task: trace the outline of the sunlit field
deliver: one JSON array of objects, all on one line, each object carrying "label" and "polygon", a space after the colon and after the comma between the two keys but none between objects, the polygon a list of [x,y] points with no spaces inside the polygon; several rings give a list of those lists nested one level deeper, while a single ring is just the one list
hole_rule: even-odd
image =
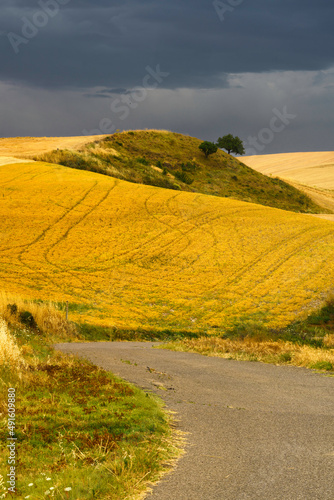
[{"label": "sunlit field", "polygon": [[334,168],[334,152],[329,151],[325,152],[287,153],[280,154],[258,155],[246,157],[242,157],[242,162],[253,169],[266,175],[272,176],[276,176],[288,182],[311,198],[316,204],[324,208],[324,212],[330,210],[333,214],[328,214],[318,215],[319,217],[334,221],[334,178],[333,174]]},{"label": "sunlit field", "polygon": [[257,155],[241,158],[241,161],[252,168],[266,175],[272,175],[306,185],[330,190],[334,190],[334,178],[333,174],[334,162],[334,151],[328,151],[326,152],[316,152],[290,153],[263,155]]},{"label": "sunlit field", "polygon": [[24,137],[4,138],[0,138],[0,162],[2,157],[32,158],[36,155],[45,153],[54,149],[61,148],[79,149],[88,143],[95,140],[102,139],[106,136],[103,135],[99,136],[93,136],[55,137]]},{"label": "sunlit field", "polygon": [[319,304],[333,286],[334,268],[334,224],[329,221],[239,201],[130,183],[89,172],[70,169],[56,165],[35,162],[0,166],[0,277],[2,290],[32,299],[51,300],[59,304],[69,300],[70,319],[123,328],[165,329],[214,332],[239,320],[250,319],[272,327],[284,326],[298,317],[302,318]]}]

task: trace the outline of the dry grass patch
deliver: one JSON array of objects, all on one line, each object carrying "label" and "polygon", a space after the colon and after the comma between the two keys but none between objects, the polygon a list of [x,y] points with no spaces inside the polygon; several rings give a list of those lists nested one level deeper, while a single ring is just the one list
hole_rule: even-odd
[{"label": "dry grass patch", "polygon": [[287,364],[309,368],[316,368],[330,370],[334,369],[334,349],[328,349],[316,348],[306,345],[299,345],[291,342],[277,341],[261,341],[248,337],[242,340],[237,339],[233,340],[214,337],[202,337],[198,339],[187,339],[171,342],[162,346],[161,348],[182,351],[199,353],[205,355],[230,359],[256,361],[277,364]]},{"label": "dry grass patch", "polygon": [[[42,334],[46,334],[56,336],[59,341],[63,339],[67,340],[76,338],[77,334],[77,330],[75,325],[67,321],[63,312],[58,309],[54,303],[50,302],[42,303],[24,299],[20,296],[16,294],[10,294],[3,291],[0,294],[0,315],[10,324],[14,327],[19,327],[23,325],[35,327]],[[28,323],[33,317],[33,324]]]},{"label": "dry grass patch", "polygon": [[25,364],[21,351],[14,339],[8,331],[7,325],[5,321],[0,318],[0,364],[4,365],[6,364],[10,366],[11,368],[24,366]]},{"label": "dry grass patch", "polygon": [[323,342],[326,347],[330,348],[334,348],[334,334],[327,334],[324,338]]}]

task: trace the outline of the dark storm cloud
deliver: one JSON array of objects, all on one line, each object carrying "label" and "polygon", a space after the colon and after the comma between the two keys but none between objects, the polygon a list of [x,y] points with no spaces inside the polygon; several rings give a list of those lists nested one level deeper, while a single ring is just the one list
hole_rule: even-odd
[{"label": "dark storm cloud", "polygon": [[97,91],[85,93],[84,96],[90,98],[96,97],[101,98],[107,98],[109,99],[115,95],[126,95],[132,92],[131,91],[131,90],[123,88],[114,88],[110,89],[101,89]]},{"label": "dark storm cloud", "polygon": [[[4,0],[0,8],[0,49],[1,53],[0,76],[1,81],[25,84],[31,87],[81,89],[100,87],[96,94],[101,97],[141,85],[147,66],[154,68],[159,64],[162,71],[170,73],[161,86],[167,88],[223,88],[228,86],[228,73],[263,72],[293,70],[319,71],[334,65],[334,32],[333,28],[334,10],[332,0],[245,0],[239,2],[224,0],[215,4],[210,0],[131,0],[79,0]],[[37,17],[42,5],[58,5],[59,9],[47,17],[44,26],[35,29],[25,27],[28,19],[30,23],[37,19],[43,25],[43,17]],[[8,32],[22,37],[25,42],[12,36],[8,38]],[[230,7],[222,15],[223,4]],[[14,50],[15,39],[17,55]]]}]

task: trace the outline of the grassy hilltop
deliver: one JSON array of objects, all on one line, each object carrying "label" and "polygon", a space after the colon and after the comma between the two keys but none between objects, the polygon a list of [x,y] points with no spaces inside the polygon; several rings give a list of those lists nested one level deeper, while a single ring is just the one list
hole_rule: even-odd
[{"label": "grassy hilltop", "polygon": [[172,189],[231,198],[302,213],[320,213],[324,211],[305,194],[280,179],[268,177],[248,167],[235,158],[220,150],[207,159],[198,148],[202,140],[175,133],[149,130],[151,131],[129,131],[98,139],[84,146],[78,151],[60,149],[41,155],[37,155],[35,159],[105,174],[122,180]]}]

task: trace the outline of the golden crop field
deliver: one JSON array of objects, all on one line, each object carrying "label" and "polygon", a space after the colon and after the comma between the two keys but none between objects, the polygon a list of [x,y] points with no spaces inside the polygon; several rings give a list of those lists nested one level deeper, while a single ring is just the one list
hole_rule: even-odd
[{"label": "golden crop field", "polygon": [[[253,169],[267,175],[277,176],[286,181],[309,196],[314,202],[328,210],[334,211],[334,152],[325,152],[291,153],[262,155],[257,155],[241,158],[241,161]],[[334,221],[334,215],[328,214],[318,216],[326,219]]]},{"label": "golden crop field", "polygon": [[334,152],[307,152],[305,153],[290,153],[261,155],[257,155],[246,157],[242,157],[241,161],[250,167],[266,175],[272,175],[277,176],[283,179],[291,181],[309,186],[323,189],[334,190]]},{"label": "golden crop field", "polygon": [[96,140],[100,140],[107,136],[104,135],[97,135],[93,136],[85,136],[63,137],[26,137],[4,138],[0,138],[0,160],[2,156],[30,159],[37,155],[38,155],[57,149],[79,149],[88,143]]},{"label": "golden crop field", "polygon": [[261,321],[270,326],[283,326],[317,306],[333,285],[334,271],[334,224],[329,221],[235,200],[133,184],[97,174],[39,162],[0,165],[0,272],[1,288],[8,293],[15,293],[31,298],[71,303],[70,319],[124,328],[173,329],[212,329],[231,324],[235,319],[246,318]]}]

